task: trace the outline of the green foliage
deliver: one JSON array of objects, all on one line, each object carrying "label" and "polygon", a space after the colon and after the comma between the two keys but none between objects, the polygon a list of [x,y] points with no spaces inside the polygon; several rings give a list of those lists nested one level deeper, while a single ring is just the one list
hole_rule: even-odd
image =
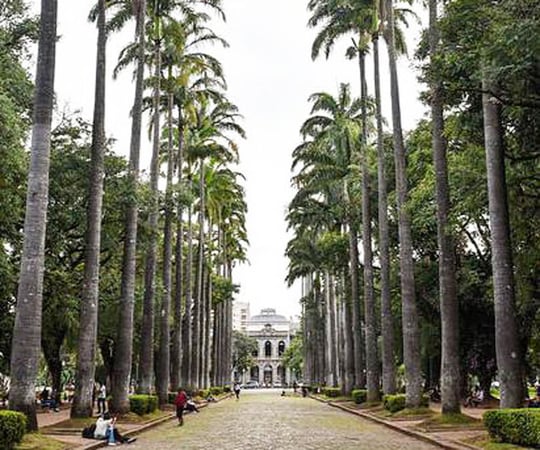
[{"label": "green foliage", "polygon": [[140,416],[154,412],[158,406],[158,397],[149,395],[131,395],[129,398],[130,406],[130,410]]},{"label": "green foliage", "polygon": [[235,330],[233,332],[233,367],[240,373],[249,369],[253,364],[253,358],[252,354],[258,350],[258,345],[255,339]]},{"label": "green foliage", "polygon": [[21,441],[24,435],[26,428],[26,416],[21,413],[13,411],[0,411],[0,448],[8,450],[12,449],[15,445],[17,443]]},{"label": "green foliage", "polygon": [[484,414],[484,423],[491,437],[499,441],[526,446],[530,446],[536,448],[540,448],[540,410],[534,409],[503,409],[499,410],[487,411]]},{"label": "green foliage", "polygon": [[534,409],[504,409],[502,410],[493,410],[485,412],[483,417],[484,423],[489,432],[490,436],[494,439],[502,442],[537,448],[540,448],[540,410]]},{"label": "green foliage", "polygon": [[361,404],[367,401],[367,390],[365,389],[354,389],[351,393],[351,395],[353,399],[356,404]]},{"label": "green foliage", "polygon": [[[406,394],[397,394],[395,395],[385,395],[383,398],[383,404],[385,409],[393,413],[403,410],[406,406]],[[421,399],[420,406],[423,407],[427,407],[429,404],[429,396],[423,395]]]},{"label": "green foliage", "polygon": [[213,386],[209,388],[210,395],[211,394],[217,396],[223,394],[224,390],[224,388],[220,386]]},{"label": "green foliage", "polygon": [[303,359],[304,355],[303,348],[303,343],[302,334],[300,333],[294,337],[290,343],[289,347],[285,349],[285,351],[282,356],[282,362],[284,366],[288,368],[295,373],[297,378],[301,376],[303,365]]},{"label": "green foliage", "polygon": [[322,391],[325,396],[332,398],[336,398],[340,396],[341,396],[341,388],[337,387],[338,388],[328,387],[324,387]]}]

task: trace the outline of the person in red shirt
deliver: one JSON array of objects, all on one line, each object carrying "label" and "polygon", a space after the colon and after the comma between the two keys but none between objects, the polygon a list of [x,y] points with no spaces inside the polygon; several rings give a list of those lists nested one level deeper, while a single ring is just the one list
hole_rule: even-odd
[{"label": "person in red shirt", "polygon": [[176,414],[178,419],[179,425],[180,426],[182,426],[184,422],[183,419],[183,414],[187,401],[187,396],[185,392],[182,388],[180,388],[174,402],[176,407]]}]

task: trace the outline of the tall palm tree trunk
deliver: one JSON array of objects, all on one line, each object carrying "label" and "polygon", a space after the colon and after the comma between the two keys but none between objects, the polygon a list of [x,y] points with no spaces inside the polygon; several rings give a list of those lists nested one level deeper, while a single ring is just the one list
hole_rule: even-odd
[{"label": "tall palm tree trunk", "polygon": [[523,394],[522,371],[522,359],[515,315],[515,300],[513,266],[504,155],[503,131],[501,124],[501,104],[491,92],[496,92],[496,86],[489,78],[489,74],[484,73],[482,87],[484,92],[482,98],[484,121],[484,133],[486,153],[489,210],[492,247],[492,259],[493,281],[495,312],[495,339],[498,374],[501,387],[500,408],[516,408],[522,406]]},{"label": "tall palm tree trunk", "polygon": [[394,356],[394,329],[391,300],[390,283],[389,227],[388,222],[387,197],[387,186],[383,137],[383,128],[380,84],[379,39],[378,33],[373,35],[374,77],[377,132],[378,191],[379,248],[380,270],[381,310],[382,354],[382,381],[384,394],[394,394],[396,390],[396,378]]},{"label": "tall palm tree trunk", "polygon": [[[182,380],[182,362],[183,348],[182,344],[183,328],[183,315],[182,317],[184,272],[183,255],[184,230],[183,223],[183,206],[181,200],[179,199],[176,206],[177,213],[176,222],[175,273],[174,319],[174,328],[171,361],[172,368],[171,375],[171,386],[174,391],[178,389],[184,380]],[[179,105],[178,110],[178,146],[177,169],[177,177],[178,185],[182,186],[183,153],[184,139],[184,127],[181,107]]]},{"label": "tall palm tree trunk", "polygon": [[356,229],[353,223],[353,219],[349,217],[349,247],[350,269],[351,297],[352,328],[353,362],[354,370],[353,385],[361,387],[365,386],[364,362],[363,353],[362,325],[361,302],[359,292],[359,267],[358,238]]},{"label": "tall palm tree trunk", "polygon": [[15,322],[13,334],[10,373],[11,381],[9,396],[10,409],[22,412],[27,416],[27,429],[31,431],[37,430],[37,422],[35,404],[35,385],[40,354],[45,237],[47,216],[50,152],[50,137],[54,89],[57,15],[57,0],[41,0],[41,22],[34,102],[31,154],[26,203],[23,250],[21,260]]},{"label": "tall palm tree trunk", "polygon": [[129,401],[128,397],[132,362],[134,297],[136,268],[136,252],[138,209],[136,197],[139,172],[143,90],[145,43],[144,23],[146,6],[144,0],[138,0],[136,14],[137,20],[136,31],[138,39],[138,55],[134,105],[132,111],[132,123],[129,168],[129,176],[130,189],[133,194],[127,207],[126,216],[126,225],[122,271],[119,330],[115,351],[112,384],[112,400],[109,406],[113,412],[124,413],[129,411]]},{"label": "tall palm tree trunk", "polygon": [[[439,257],[439,291],[441,315],[441,390],[442,414],[460,413],[459,310],[457,294],[455,251],[449,220],[450,210],[450,199],[447,164],[447,150],[444,135],[443,100],[442,84],[438,78],[431,80],[431,101],[433,154],[436,177],[437,229]],[[437,19],[437,0],[429,0],[430,25],[429,30],[430,54],[433,63],[438,50],[439,37]]]},{"label": "tall palm tree trunk", "polygon": [[87,225],[82,300],[80,308],[80,325],[77,358],[77,366],[74,401],[71,410],[71,417],[91,417],[93,412],[93,400],[97,338],[100,261],[101,222],[103,195],[104,163],[105,147],[106,143],[105,130],[106,45],[107,38],[106,29],[106,9],[105,0],[99,0],[97,25],[98,31],[94,109],[92,138],[89,201],[87,213]]},{"label": "tall palm tree trunk", "polygon": [[167,160],[167,170],[165,204],[165,216],[163,246],[163,288],[162,301],[160,315],[160,333],[158,366],[157,383],[157,391],[160,405],[164,405],[168,403],[168,398],[170,375],[170,324],[169,326],[172,282],[172,246],[173,234],[172,230],[173,214],[172,191],[174,163],[173,150],[173,94],[169,92],[168,99],[168,109],[167,124],[168,134],[167,151],[168,155]]},{"label": "tall palm tree trunk", "polygon": [[375,402],[380,399],[379,380],[379,365],[377,353],[377,340],[373,278],[373,262],[370,195],[370,179],[368,161],[368,132],[367,109],[367,90],[365,60],[365,54],[360,52],[361,104],[362,126],[361,142],[362,190],[362,235],[364,266],[364,286],[365,328],[367,395],[367,402]]},{"label": "tall palm tree trunk", "polygon": [[[205,326],[205,340],[204,363],[204,370],[203,372],[204,376],[203,383],[206,388],[210,387],[211,383],[210,375],[211,367],[211,354],[212,349],[211,332],[212,320],[211,322],[212,314],[212,307],[213,285],[210,271],[208,271],[206,285],[207,286],[205,298],[206,298],[206,308],[205,315],[206,319]],[[215,317],[215,310],[214,312],[214,319]]]},{"label": "tall palm tree trunk", "polygon": [[193,232],[192,209],[192,205],[189,204],[187,213],[188,219],[187,242],[188,240],[187,252],[185,281],[186,291],[186,296],[183,329],[184,333],[183,340],[184,353],[183,351],[183,377],[185,384],[192,387],[193,381],[191,369],[192,365],[193,322],[192,280],[193,250]]},{"label": "tall palm tree trunk", "polygon": [[201,363],[200,354],[202,347],[202,343],[203,289],[204,251],[204,225],[205,217],[204,210],[205,206],[204,191],[204,162],[201,158],[199,169],[199,201],[200,203],[199,218],[198,255],[197,253],[198,260],[196,273],[197,277],[196,282],[196,294],[195,298],[193,327],[194,341],[192,347],[193,354],[192,359],[192,377],[196,387],[201,387]]},{"label": "tall palm tree trunk", "polygon": [[421,372],[419,326],[415,295],[414,267],[412,249],[412,238],[410,218],[406,208],[408,197],[408,188],[406,168],[406,154],[402,130],[396,55],[394,31],[394,13],[393,0],[387,0],[387,11],[388,15],[387,24],[387,45],[390,74],[392,112],[397,198],[400,265],[400,273],[402,304],[403,347],[406,384],[406,403],[408,407],[420,407],[422,385]]},{"label": "tall palm tree trunk", "polygon": [[159,38],[154,45],[154,73],[155,83],[153,95],[153,148],[150,169],[150,177],[151,203],[148,221],[148,227],[150,235],[146,257],[145,275],[144,282],[143,312],[141,336],[140,363],[140,392],[148,394],[152,391],[154,368],[154,308],[156,284],[159,202],[159,157],[161,132],[160,123],[160,105],[161,91],[160,87],[161,71],[161,56]]},{"label": "tall palm tree trunk", "polygon": [[325,273],[325,307],[326,309],[325,313],[326,319],[325,321],[326,353],[327,360],[326,365],[326,380],[328,385],[335,388],[337,385],[336,381],[335,364],[336,355],[335,354],[334,332],[335,320],[333,308],[333,301],[332,297],[333,293],[332,284],[332,278],[328,269]]}]

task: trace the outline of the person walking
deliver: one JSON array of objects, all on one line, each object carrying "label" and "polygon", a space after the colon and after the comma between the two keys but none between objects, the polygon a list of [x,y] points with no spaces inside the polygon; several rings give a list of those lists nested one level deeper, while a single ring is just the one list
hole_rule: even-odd
[{"label": "person walking", "polygon": [[187,400],[187,396],[185,391],[181,388],[180,388],[175,399],[174,403],[176,407],[176,415],[178,419],[178,424],[179,426],[183,426],[184,422],[183,417],[183,413],[186,406]]},{"label": "person walking", "polygon": [[240,390],[241,390],[240,386],[238,382],[235,382],[233,389],[236,396],[236,399],[239,400]]}]

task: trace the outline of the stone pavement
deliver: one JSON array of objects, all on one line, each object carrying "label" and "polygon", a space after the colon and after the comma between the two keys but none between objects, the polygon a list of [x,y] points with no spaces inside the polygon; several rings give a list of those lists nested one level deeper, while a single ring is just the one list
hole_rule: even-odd
[{"label": "stone pavement", "polygon": [[166,450],[185,449],[248,450],[372,450],[430,450],[438,447],[386,428],[380,425],[309,399],[293,396],[280,397],[280,390],[263,390],[249,391],[243,390],[239,401],[231,399],[212,405],[199,414],[193,414],[186,418],[184,427],[179,427],[175,421],[170,421],[139,436],[138,441],[128,446],[130,450]]}]

